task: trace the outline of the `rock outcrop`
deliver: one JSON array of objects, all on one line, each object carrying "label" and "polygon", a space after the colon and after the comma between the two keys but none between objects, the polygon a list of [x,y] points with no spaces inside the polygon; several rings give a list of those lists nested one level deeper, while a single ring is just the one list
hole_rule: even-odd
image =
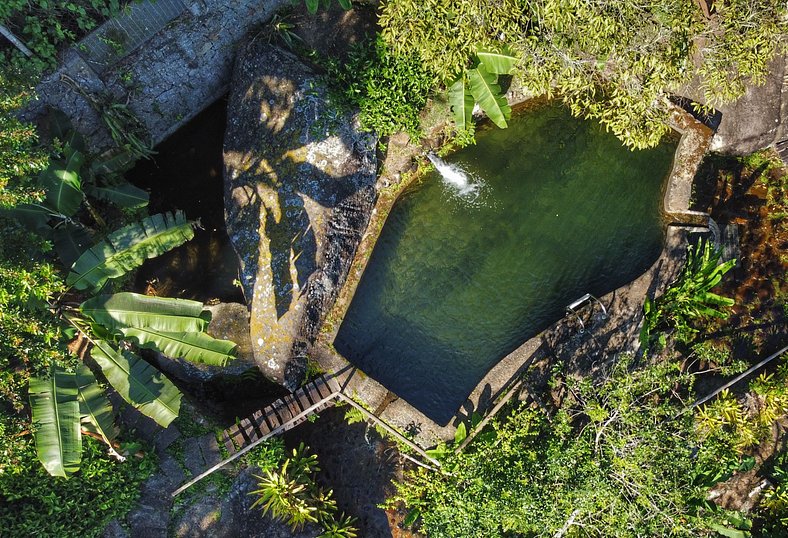
[{"label": "rock outcrop", "polygon": [[301,381],[305,367],[304,344],[315,337],[322,320],[344,281],[376,198],[375,183],[376,173],[375,136],[360,130],[357,114],[341,111],[331,103],[330,95],[318,76],[289,53],[261,41],[252,41],[238,54],[228,106],[228,121],[224,150],[225,174],[225,214],[228,232],[241,261],[243,290],[251,308],[251,342],[256,362],[267,376],[293,389]]},{"label": "rock outcrop", "polygon": [[[745,95],[734,102],[717,107],[722,114],[721,120],[709,150],[728,154],[746,155],[758,150],[768,147],[788,138],[788,83],[787,56],[778,55],[772,62],[769,75],[762,85],[748,84]],[[688,88],[684,93],[691,99],[704,103],[697,88]]]}]

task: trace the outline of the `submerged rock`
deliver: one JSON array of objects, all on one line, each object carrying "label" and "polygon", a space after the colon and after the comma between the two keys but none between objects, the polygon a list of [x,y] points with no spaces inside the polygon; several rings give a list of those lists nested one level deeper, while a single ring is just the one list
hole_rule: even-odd
[{"label": "submerged rock", "polygon": [[251,309],[251,344],[256,363],[267,376],[294,389],[302,379],[306,360],[302,360],[304,343],[315,337],[320,324],[344,280],[377,196],[374,186],[376,174],[375,135],[361,131],[357,114],[339,110],[320,78],[288,52],[260,41],[253,41],[238,55],[228,105],[228,122],[224,147],[225,177],[225,215],[229,235],[241,262],[242,285]]}]

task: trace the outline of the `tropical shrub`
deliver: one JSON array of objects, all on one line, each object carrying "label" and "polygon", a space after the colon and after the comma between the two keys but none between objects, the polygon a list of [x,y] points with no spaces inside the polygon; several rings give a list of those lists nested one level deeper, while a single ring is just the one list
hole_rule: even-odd
[{"label": "tropical shrub", "polygon": [[309,523],[320,524],[325,532],[320,536],[326,538],[354,538],[357,530],[353,527],[354,519],[343,514],[337,516],[337,510],[332,491],[321,488],[315,481],[315,476],[319,469],[317,456],[309,453],[302,442],[283,463],[279,469],[266,469],[262,476],[255,475],[259,488],[249,493],[258,497],[253,501],[252,508],[259,506],[264,513],[290,524],[294,531]]},{"label": "tropical shrub", "polygon": [[430,537],[581,536],[633,537],[638,536],[712,536],[716,527],[725,528],[728,516],[706,501],[707,488],[739,467],[739,459],[731,449],[713,439],[703,440],[697,437],[692,416],[681,414],[682,404],[674,396],[691,388],[693,376],[683,372],[678,362],[664,362],[633,370],[633,357],[621,356],[600,381],[555,378],[554,387],[565,387],[567,396],[554,416],[517,404],[474,438],[464,452],[443,451],[441,473],[420,469],[408,471],[391,503],[404,502],[422,533]]},{"label": "tropical shrub", "polygon": [[644,306],[644,319],[640,337],[641,345],[646,349],[652,344],[655,337],[663,347],[665,343],[665,334],[657,331],[673,330],[677,339],[685,343],[691,341],[698,331],[693,325],[693,321],[711,318],[725,318],[729,315],[725,308],[734,305],[733,300],[716,294],[710,291],[735,264],[735,259],[720,264],[721,250],[715,250],[708,241],[703,241],[688,247],[686,262],[678,278],[668,288],[663,295],[652,301],[647,296]]},{"label": "tropical shrub", "polygon": [[739,453],[765,440],[772,432],[772,425],[788,413],[788,355],[786,355],[775,373],[769,374],[762,374],[749,383],[748,399],[743,400],[730,393],[727,389],[723,391],[711,402],[700,407],[696,414],[696,424],[699,434],[703,438],[714,436],[730,444]]},{"label": "tropical shrub", "polygon": [[708,18],[698,3],[681,0],[651,0],[646,2],[538,0],[533,2],[470,0],[389,0],[383,4],[379,22],[384,38],[397,58],[418,58],[426,71],[436,74],[437,82],[448,86],[471,64],[477,50],[498,50],[505,45],[519,58],[513,72],[523,86],[532,93],[556,95],[578,116],[596,119],[617,135],[628,146],[640,148],[656,145],[667,130],[667,98],[699,75],[706,103],[716,105],[743,95],[746,81],[761,82],[768,72],[771,59],[786,47],[786,4],[778,0],[733,0],[714,3]]},{"label": "tropical shrub", "polygon": [[68,479],[50,476],[38,461],[33,441],[30,435],[25,434],[29,424],[0,412],[0,527],[2,536],[52,536],[65,537],[80,536],[89,537],[100,536],[111,519],[121,518],[133,507],[140,495],[140,486],[156,469],[155,457],[151,451],[141,458],[131,457],[122,465],[106,453],[106,447],[102,442],[89,438],[84,438],[80,472]]},{"label": "tropical shrub", "polygon": [[384,137],[399,131],[407,132],[414,140],[420,136],[419,114],[426,103],[434,79],[416,58],[395,56],[388,45],[379,38],[375,42],[362,44],[352,49],[346,62],[341,64],[335,60],[327,61],[327,80],[346,104],[359,108],[362,126]]},{"label": "tropical shrub", "polygon": [[[156,349],[168,355],[223,367],[235,354],[236,344],[205,335],[210,315],[199,302],[146,296],[130,293],[94,295],[75,308],[72,304],[74,290],[96,293],[143,262],[193,238],[192,224],[180,213],[154,215],[111,232],[91,248],[86,248],[107,226],[88,199],[131,209],[147,205],[147,193],[123,182],[103,183],[95,178],[115,173],[115,162],[129,163],[123,154],[86,163],[85,142],[62,122],[54,122],[52,130],[55,140],[56,153],[33,184],[39,191],[32,200],[3,210],[4,218],[16,219],[6,225],[12,237],[42,236],[54,243],[65,268],[70,268],[65,284],[57,278],[57,287],[33,297],[25,293],[25,287],[38,290],[27,283],[27,273],[9,257],[7,270],[9,278],[0,297],[11,306],[8,313],[21,313],[18,319],[0,320],[21,337],[4,344],[4,362],[25,364],[25,349],[19,345],[28,339],[48,360],[25,370],[25,376],[10,376],[15,385],[2,387],[17,412],[23,409],[20,384],[27,380],[34,435],[40,460],[51,475],[68,476],[80,468],[83,431],[105,441],[113,451],[116,443],[113,410],[91,370],[74,360],[62,361],[58,355],[65,355],[60,338],[71,338],[77,332],[93,344],[90,353],[106,379],[122,398],[164,427],[177,417],[181,396],[176,386],[134,352],[134,347]],[[47,319],[51,328],[42,334],[34,323],[24,327],[13,326],[32,317]],[[50,272],[52,265],[40,265]]]}]

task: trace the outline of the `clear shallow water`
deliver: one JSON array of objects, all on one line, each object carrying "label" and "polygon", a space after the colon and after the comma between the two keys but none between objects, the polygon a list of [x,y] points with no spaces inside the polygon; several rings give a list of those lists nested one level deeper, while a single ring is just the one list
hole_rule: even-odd
[{"label": "clear shallow water", "polygon": [[357,366],[438,423],[447,423],[490,368],[522,343],[562,317],[566,305],[586,292],[600,296],[638,277],[659,255],[663,237],[660,208],[663,181],[670,169],[675,144],[665,144],[651,151],[630,152],[597,124],[573,118],[564,108],[548,106],[524,113],[513,120],[507,130],[494,129],[478,134],[476,145],[455,153],[445,160],[462,168],[476,188],[465,193],[433,172],[417,188],[401,197],[388,219],[335,342],[335,348]]}]

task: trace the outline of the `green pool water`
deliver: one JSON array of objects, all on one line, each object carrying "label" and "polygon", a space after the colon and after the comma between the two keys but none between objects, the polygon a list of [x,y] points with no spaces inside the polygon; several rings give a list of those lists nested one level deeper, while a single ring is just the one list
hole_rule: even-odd
[{"label": "green pool water", "polygon": [[355,365],[441,425],[447,423],[491,367],[510,352],[564,315],[566,305],[587,292],[600,296],[636,278],[655,261],[661,249],[664,231],[661,216],[662,187],[671,165],[676,143],[666,143],[651,151],[629,151],[598,124],[574,118],[559,106],[547,106],[518,114],[507,130],[493,129],[478,133],[476,144],[445,159],[464,170],[471,180],[463,195],[436,172],[428,175],[420,185],[403,195],[390,214],[335,341],[335,348]]}]

